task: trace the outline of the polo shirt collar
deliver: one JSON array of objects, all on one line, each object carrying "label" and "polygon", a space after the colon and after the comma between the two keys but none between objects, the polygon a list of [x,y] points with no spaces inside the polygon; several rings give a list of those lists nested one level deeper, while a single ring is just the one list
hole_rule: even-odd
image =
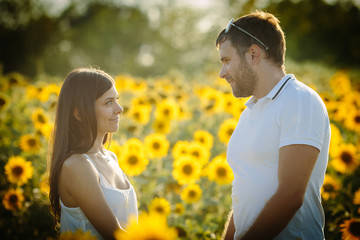
[{"label": "polo shirt collar", "polygon": [[[284,76],[273,88],[266,96],[262,98],[257,100],[257,101],[261,101],[263,99],[271,99],[271,100],[275,99],[278,95],[282,91],[286,84],[285,82],[286,82],[292,79],[296,79],[295,78],[293,74],[288,74]],[[251,97],[245,104],[246,106],[250,108],[257,102],[255,102],[255,98],[256,97],[252,96]]]}]

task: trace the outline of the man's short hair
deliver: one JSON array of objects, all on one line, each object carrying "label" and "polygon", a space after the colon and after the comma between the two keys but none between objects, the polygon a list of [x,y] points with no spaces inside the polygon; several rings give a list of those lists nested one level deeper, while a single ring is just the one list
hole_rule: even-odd
[{"label": "man's short hair", "polygon": [[231,44],[236,48],[239,55],[242,56],[252,44],[256,44],[266,52],[266,58],[271,60],[275,64],[280,67],[284,67],[286,46],[284,34],[279,24],[280,22],[274,15],[261,11],[257,11],[243,16],[234,21],[233,23],[257,38],[259,40],[268,47],[268,50],[256,40],[233,26],[230,29],[226,34],[225,29],[221,31],[216,40],[216,47],[219,47],[225,40],[230,40]]}]

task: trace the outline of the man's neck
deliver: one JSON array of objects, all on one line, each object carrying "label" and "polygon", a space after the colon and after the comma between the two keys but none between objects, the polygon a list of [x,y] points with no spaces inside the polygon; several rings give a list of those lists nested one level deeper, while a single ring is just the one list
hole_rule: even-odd
[{"label": "man's neck", "polygon": [[275,65],[266,64],[262,66],[261,67],[257,73],[258,77],[258,82],[257,87],[253,95],[257,99],[259,99],[265,97],[275,86],[286,74],[284,70],[282,68],[274,66]]}]

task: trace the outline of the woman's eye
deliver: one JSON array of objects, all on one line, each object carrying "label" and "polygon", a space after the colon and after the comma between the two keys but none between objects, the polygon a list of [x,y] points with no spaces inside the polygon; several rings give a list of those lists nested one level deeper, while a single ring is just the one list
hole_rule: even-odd
[{"label": "woman's eye", "polygon": [[112,101],[108,101],[104,104],[109,105],[110,105]]}]

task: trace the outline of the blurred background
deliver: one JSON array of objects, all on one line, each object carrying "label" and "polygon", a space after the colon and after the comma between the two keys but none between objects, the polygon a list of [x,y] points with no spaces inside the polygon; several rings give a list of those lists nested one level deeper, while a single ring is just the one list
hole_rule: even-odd
[{"label": "blurred background", "polygon": [[[137,239],[220,239],[231,204],[231,184],[233,175],[226,161],[226,147],[247,99],[235,99],[227,82],[218,77],[221,66],[215,44],[216,36],[231,20],[258,9],[272,13],[279,19],[287,40],[286,68],[288,73],[294,73],[298,79],[317,91],[326,105],[330,118],[332,135],[328,166],[321,194],[325,217],[325,235],[327,240],[360,240],[360,4],[359,0],[64,0],[0,0],[0,239],[94,239],[86,233],[59,234],[59,225],[50,213],[48,196],[49,190],[46,168],[49,143],[51,138],[57,100],[63,79],[73,69],[79,67],[97,67],[111,74],[114,78],[124,112],[121,116],[121,123],[109,146],[118,158],[119,164],[133,184],[138,198],[140,231],[129,232]],[[153,213],[165,216],[167,221],[158,220]]]},{"label": "blurred background", "polygon": [[220,67],[214,42],[217,35],[226,25],[230,18],[236,18],[256,9],[261,9],[275,14],[281,22],[287,41],[287,58],[298,63],[312,61],[343,68],[358,68],[360,61],[360,0],[228,0],[224,1],[208,0],[122,0],[0,0],[0,37],[1,41],[0,60],[3,73],[18,71],[30,77],[45,73],[57,76],[63,76],[75,67],[95,65],[113,74],[125,72],[135,76],[144,77],[167,74],[171,71],[178,71],[186,75],[192,75]]}]

